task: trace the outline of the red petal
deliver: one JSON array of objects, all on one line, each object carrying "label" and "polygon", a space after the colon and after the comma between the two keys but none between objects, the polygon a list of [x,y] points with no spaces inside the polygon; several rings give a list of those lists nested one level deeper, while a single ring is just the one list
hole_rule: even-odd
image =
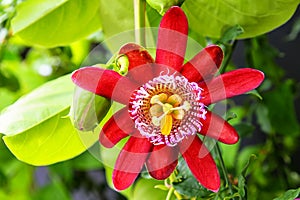
[{"label": "red petal", "polygon": [[114,186],[118,190],[123,190],[129,187],[134,181],[138,175],[141,170],[146,159],[153,146],[148,140],[149,139],[142,138],[130,137],[129,139],[123,148],[118,157],[115,165],[112,177]]},{"label": "red petal", "polygon": [[139,83],[143,84],[153,78],[152,71],[152,67],[150,63],[154,63],[154,61],[150,54],[147,51],[147,50],[140,46],[136,44],[132,43],[129,43],[123,46],[122,46],[119,52],[119,54],[123,54],[127,56],[129,61],[129,68],[130,72],[127,76]]},{"label": "red petal", "polygon": [[128,112],[128,108],[126,107],[125,107],[113,115],[106,123],[103,127],[99,137],[99,140],[102,145],[108,148],[112,147],[116,144],[122,139],[126,137],[130,134],[135,130],[134,126],[134,122],[130,119]]},{"label": "red petal", "polygon": [[169,177],[172,172],[173,172],[177,165],[177,161],[179,152],[177,147],[171,147],[164,145],[157,145],[156,147],[155,145],[149,157],[146,162],[146,164],[149,174],[154,178],[159,180],[163,180]]},{"label": "red petal", "polygon": [[245,93],[254,89],[260,85],[264,78],[264,74],[261,71],[249,68],[244,68],[242,69],[234,70],[223,74],[213,79],[208,83],[202,82],[199,83],[199,86],[205,90],[201,93],[202,97],[203,97],[201,101],[206,105],[208,105],[224,99],[239,95]]},{"label": "red petal", "polygon": [[158,33],[158,37],[156,54],[156,58],[155,62],[159,64],[163,64],[172,67],[178,71],[181,70],[184,59],[185,52],[186,48],[187,37],[188,31],[188,24],[187,19],[184,13],[180,7],[173,6],[166,12],[161,21]]},{"label": "red petal", "polygon": [[131,81],[127,78],[120,75],[116,72],[111,70],[107,70],[95,67],[85,67],[77,70],[73,72],[72,77],[73,82],[80,87],[87,90],[97,94],[98,95],[106,97],[114,100],[124,104],[128,104],[130,97],[132,93],[138,86]]},{"label": "red petal", "polygon": [[221,48],[216,45],[212,45],[205,48],[201,51],[188,62],[184,65],[181,74],[187,78],[190,82],[197,82],[213,77],[213,76],[218,70],[222,62],[223,58],[223,52]]},{"label": "red petal", "polygon": [[202,122],[203,126],[200,132],[202,134],[210,137],[222,142],[226,144],[234,144],[239,141],[239,137],[235,129],[226,121],[219,116],[209,111],[208,111],[206,115],[206,119],[205,120],[201,119],[201,124]]},{"label": "red petal", "polygon": [[180,147],[180,151],[182,155],[194,176],[199,182],[202,186],[214,192],[218,191],[220,187],[220,178],[217,167],[212,157],[207,149],[200,139],[196,136],[195,138],[190,137],[182,142],[183,143],[179,143]]}]

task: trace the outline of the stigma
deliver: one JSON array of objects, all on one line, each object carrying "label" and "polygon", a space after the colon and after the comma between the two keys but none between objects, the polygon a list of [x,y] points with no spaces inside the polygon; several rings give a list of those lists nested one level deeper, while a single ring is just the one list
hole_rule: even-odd
[{"label": "stigma", "polygon": [[193,135],[200,131],[202,127],[200,120],[205,118],[206,112],[207,112],[203,103],[201,103],[201,92],[202,90],[197,83],[190,82],[183,76],[172,74],[174,75],[161,75],[146,83],[132,93],[129,105],[129,113],[130,115],[141,135],[147,138],[155,145],[165,144],[169,146],[175,146],[179,142],[190,135]]}]

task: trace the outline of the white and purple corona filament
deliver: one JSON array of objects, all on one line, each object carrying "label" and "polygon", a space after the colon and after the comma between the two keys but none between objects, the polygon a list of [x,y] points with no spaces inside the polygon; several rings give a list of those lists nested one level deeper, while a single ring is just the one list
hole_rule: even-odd
[{"label": "white and purple corona filament", "polygon": [[200,102],[202,89],[194,82],[190,82],[183,76],[174,74],[170,75],[161,75],[146,83],[132,93],[129,105],[129,113],[141,135],[147,138],[155,145],[165,144],[169,146],[174,146],[187,136],[196,134],[196,133],[201,131],[202,125],[199,119],[204,119],[207,112],[203,103]]}]

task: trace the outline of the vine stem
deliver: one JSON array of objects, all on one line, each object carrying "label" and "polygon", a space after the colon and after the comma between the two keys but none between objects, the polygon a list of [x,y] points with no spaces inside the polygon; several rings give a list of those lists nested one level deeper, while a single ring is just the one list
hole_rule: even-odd
[{"label": "vine stem", "polygon": [[144,31],[145,23],[146,4],[146,1],[144,0],[133,0],[134,6],[134,19],[135,37],[135,42],[140,45],[143,46],[145,46],[146,41],[145,40],[145,29]]},{"label": "vine stem", "polygon": [[227,186],[228,186],[230,193],[233,194],[232,187],[232,186],[228,178],[228,172],[225,166],[225,164],[222,156],[220,147],[217,141],[216,145],[216,149],[215,147],[218,156],[219,158],[220,163],[222,172],[223,172],[226,185]]},{"label": "vine stem", "polygon": [[238,41],[234,40],[231,45],[226,45],[225,48],[225,56],[223,61],[220,67],[219,72],[221,74],[225,72],[226,68],[228,65],[230,61],[234,50],[236,46],[237,42]]},{"label": "vine stem", "polygon": [[[233,44],[227,45],[225,47],[225,57],[223,61],[221,66],[220,67],[219,72],[220,74],[224,73],[230,61],[234,50],[236,46],[237,41],[235,40],[231,43]],[[216,147],[215,149],[220,161],[221,169],[223,173],[226,185],[227,186],[228,186],[230,194],[232,195],[233,193],[232,187],[231,183],[228,178],[228,172],[225,165],[224,160],[222,156],[221,150],[218,142],[216,142]]]}]

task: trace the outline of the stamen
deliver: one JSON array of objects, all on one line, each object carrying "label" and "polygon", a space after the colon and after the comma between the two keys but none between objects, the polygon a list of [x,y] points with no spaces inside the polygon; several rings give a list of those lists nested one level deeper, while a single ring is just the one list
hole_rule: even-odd
[{"label": "stamen", "polygon": [[182,102],[182,98],[177,94],[174,94],[170,96],[167,100],[167,102],[174,106],[175,107],[179,106]]},{"label": "stamen", "polygon": [[152,106],[151,105],[149,112],[150,110],[150,115],[153,116],[157,116],[158,117],[162,115],[164,113],[161,105],[156,104]]}]

